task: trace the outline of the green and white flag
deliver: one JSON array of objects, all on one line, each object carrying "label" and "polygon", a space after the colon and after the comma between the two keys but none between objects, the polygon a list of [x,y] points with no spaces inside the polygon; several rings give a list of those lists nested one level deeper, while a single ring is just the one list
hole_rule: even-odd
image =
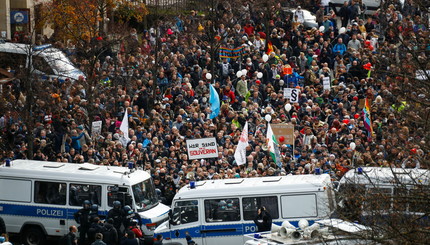
[{"label": "green and white flag", "polygon": [[267,135],[266,137],[268,150],[270,155],[275,163],[280,167],[282,167],[282,165],[279,148],[278,147],[278,143],[276,138],[269,123],[268,124]]}]

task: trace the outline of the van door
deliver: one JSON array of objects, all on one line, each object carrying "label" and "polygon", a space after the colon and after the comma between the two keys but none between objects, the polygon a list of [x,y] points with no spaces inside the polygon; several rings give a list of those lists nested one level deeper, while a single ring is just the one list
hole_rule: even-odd
[{"label": "van door", "polygon": [[[92,203],[90,204],[96,204],[100,209],[102,202],[102,186],[100,185],[76,183],[69,183],[69,193],[68,197],[69,197],[68,201],[69,206],[67,218],[67,228],[72,225],[77,225],[74,219],[74,214],[78,211],[83,207],[83,203],[86,199]],[[97,210],[97,214],[100,218],[104,218],[103,216],[104,212]],[[96,212],[94,209],[93,213]]]},{"label": "van door", "polygon": [[246,234],[258,232],[257,226],[254,221],[258,213],[258,208],[264,207],[271,217],[273,223],[280,224],[275,222],[275,220],[279,220],[279,212],[278,197],[274,195],[275,196],[264,196],[244,197],[242,198],[243,222],[244,229],[244,233]]},{"label": "van door", "polygon": [[[40,180],[36,180],[34,183],[34,201],[36,210],[36,214],[40,221],[37,223],[42,223],[47,234],[51,236],[60,236],[67,233],[68,229],[66,221],[67,217],[67,186],[65,182],[57,182]],[[24,232],[28,237],[35,234],[28,235]]]},{"label": "van door", "polygon": [[191,240],[198,244],[203,244],[201,229],[201,222],[199,218],[199,204],[198,200],[182,200],[174,203],[174,207],[172,207],[172,216],[170,221],[171,223],[170,229],[171,231],[171,239],[176,242],[180,242],[182,244],[186,244]]},{"label": "van door", "polygon": [[216,245],[224,243],[231,244],[243,244],[243,223],[241,218],[239,198],[222,198],[218,199],[208,199],[204,200],[205,216],[201,232],[204,240],[204,245]]}]

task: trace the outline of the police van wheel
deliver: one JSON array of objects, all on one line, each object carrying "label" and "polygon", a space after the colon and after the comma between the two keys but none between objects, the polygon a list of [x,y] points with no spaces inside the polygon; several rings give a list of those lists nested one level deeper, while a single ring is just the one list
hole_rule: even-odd
[{"label": "police van wheel", "polygon": [[0,234],[6,233],[6,226],[4,221],[0,216]]},{"label": "police van wheel", "polygon": [[41,245],[45,243],[46,238],[43,232],[40,228],[34,227],[30,227],[24,231],[23,236],[22,242],[27,245]]}]

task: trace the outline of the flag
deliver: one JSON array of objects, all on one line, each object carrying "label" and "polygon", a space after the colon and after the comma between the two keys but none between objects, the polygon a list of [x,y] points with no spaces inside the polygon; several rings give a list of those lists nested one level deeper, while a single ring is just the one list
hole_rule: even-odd
[{"label": "flag", "polygon": [[273,51],[274,52],[273,46],[271,41],[268,40],[267,43],[267,49],[266,54],[270,55]]},{"label": "flag", "polygon": [[125,111],[124,116],[122,122],[120,126],[120,130],[123,134],[120,139],[120,143],[121,142],[123,146],[126,146],[129,141],[130,141],[129,134],[129,129],[128,116],[128,112],[126,108]]},{"label": "flag", "polygon": [[225,47],[220,47],[219,50],[219,57],[222,58],[238,58],[248,53],[248,52],[245,48],[245,46],[239,46],[241,47],[233,48],[233,49]]},{"label": "flag", "polygon": [[363,111],[364,125],[365,127],[368,131],[371,137],[373,134],[373,128],[371,120],[370,108],[370,104],[368,98],[366,98],[365,101],[365,106],[363,107]]},{"label": "flag", "polygon": [[280,152],[278,147],[278,143],[276,138],[269,123],[268,122],[268,126],[266,139],[269,153],[275,163],[280,167],[282,167],[282,164],[280,156]]},{"label": "flag", "polygon": [[246,163],[246,147],[249,145],[248,141],[248,122],[246,122],[241,134],[234,156],[234,157],[236,161],[237,165],[241,165]]},{"label": "flag", "polygon": [[217,117],[220,111],[220,102],[219,95],[211,83],[210,86],[210,95],[209,102],[211,105],[211,112],[209,116],[209,119],[213,119],[213,118]]}]

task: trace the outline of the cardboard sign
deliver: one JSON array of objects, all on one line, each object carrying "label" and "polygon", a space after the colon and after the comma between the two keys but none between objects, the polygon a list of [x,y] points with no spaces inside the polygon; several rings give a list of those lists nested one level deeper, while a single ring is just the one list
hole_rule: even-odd
[{"label": "cardboard sign", "polygon": [[102,121],[93,121],[92,124],[91,132],[91,136],[96,136],[101,134],[102,126]]},{"label": "cardboard sign", "polygon": [[330,90],[331,86],[330,81],[330,77],[323,77],[323,82],[322,80],[323,84],[323,89],[326,90]]},{"label": "cardboard sign", "polygon": [[[279,144],[290,144],[290,145],[294,144],[294,125],[292,124],[287,124],[283,123],[281,124],[272,124],[270,125],[275,136]],[[283,139],[283,141],[280,140]]]},{"label": "cardboard sign", "polygon": [[201,139],[196,139],[188,140],[186,141],[188,154],[188,158],[191,160],[195,159],[212,158],[217,158],[218,156],[218,149],[217,145],[216,140],[215,138],[203,138]]}]

